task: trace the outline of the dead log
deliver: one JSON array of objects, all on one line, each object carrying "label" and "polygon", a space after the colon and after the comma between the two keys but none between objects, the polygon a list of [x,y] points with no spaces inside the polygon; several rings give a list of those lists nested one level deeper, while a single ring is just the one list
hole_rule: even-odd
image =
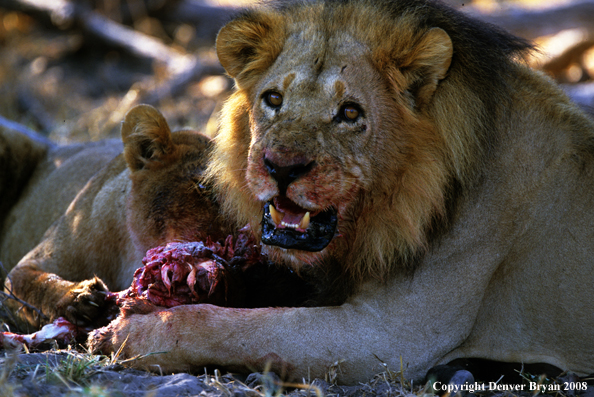
[{"label": "dead log", "polygon": [[[147,58],[165,66],[169,78],[159,85],[147,96],[138,100],[143,102],[155,104],[165,97],[176,94],[189,83],[209,74],[219,74],[223,72],[217,60],[200,59],[196,56],[178,51],[170,47],[157,38],[146,35],[127,26],[118,23],[82,5],[65,0],[0,0],[0,7],[18,10],[40,16],[50,21],[57,27],[62,29],[76,27],[107,44],[124,50],[139,57]],[[177,12],[182,12],[187,9],[183,8],[174,8]]]},{"label": "dead log", "polygon": [[[554,77],[558,82],[563,83],[590,80],[593,76],[590,75],[589,66],[584,64],[584,53],[594,46],[594,35],[586,35],[574,41],[567,40],[563,48],[557,48],[558,53],[547,58],[547,51],[544,47],[545,58],[541,60],[542,65],[536,65],[548,74]],[[571,67],[577,68],[578,76],[567,76],[566,72]]]}]

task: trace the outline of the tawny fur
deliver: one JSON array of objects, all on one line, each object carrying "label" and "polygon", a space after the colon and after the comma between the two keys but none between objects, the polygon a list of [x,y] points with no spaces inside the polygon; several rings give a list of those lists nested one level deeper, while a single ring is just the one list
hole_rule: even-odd
[{"label": "tawny fur", "polygon": [[[313,212],[332,207],[338,211],[338,234],[320,253],[264,247],[282,265],[331,272],[324,285],[333,294],[333,285],[347,279],[348,293],[333,306],[282,308],[234,309],[203,305],[189,305],[142,314],[131,311],[89,337],[89,347],[107,353],[121,349],[122,357],[145,356],[133,365],[166,371],[199,370],[208,364],[243,371],[272,369],[294,379],[322,377],[339,362],[338,381],[351,384],[364,381],[383,369],[398,369],[403,361],[406,378],[420,380],[431,367],[460,358],[482,358],[507,362],[546,363],[583,375],[594,372],[594,303],[587,293],[593,284],[592,259],[594,255],[594,124],[549,79],[523,65],[521,59],[531,45],[496,28],[468,18],[440,4],[422,0],[316,0],[275,3],[245,11],[221,30],[216,45],[221,62],[238,87],[225,106],[208,171],[227,217],[258,232],[264,203],[280,192],[262,159],[269,157],[282,166],[309,160],[312,167],[285,189],[288,199]],[[160,152],[141,140],[128,168],[141,167],[155,183],[168,176],[153,162],[145,163],[153,155],[169,157],[168,150]],[[171,217],[176,223],[188,217],[138,211],[133,224],[146,224],[152,232]],[[64,276],[80,256],[69,256],[45,268]],[[345,104],[356,103],[362,116],[347,121],[338,114]],[[72,247],[67,227],[51,242],[56,247]],[[282,96],[282,106],[272,107],[264,100],[271,91]],[[99,266],[106,274],[117,273],[112,260]],[[36,251],[38,258],[47,259],[49,251]],[[149,244],[140,232],[137,246]],[[105,242],[118,241],[112,234]]]}]

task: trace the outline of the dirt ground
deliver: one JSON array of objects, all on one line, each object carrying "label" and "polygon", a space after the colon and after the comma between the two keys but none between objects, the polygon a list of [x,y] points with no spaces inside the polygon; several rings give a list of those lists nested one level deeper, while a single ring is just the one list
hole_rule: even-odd
[{"label": "dirt ground", "polygon": [[[367,383],[354,386],[343,386],[334,384],[331,379],[304,380],[300,383],[282,383],[276,375],[256,373],[245,376],[234,374],[222,374],[217,371],[207,374],[194,374],[184,373],[161,375],[127,368],[120,364],[105,365],[100,358],[65,350],[39,353],[19,354],[12,352],[2,352],[4,357],[0,359],[0,396],[29,397],[55,396],[166,397],[201,396],[249,397],[286,396],[298,397],[315,396],[328,396],[365,397],[370,396],[429,397],[434,394],[424,385],[414,385],[399,376],[400,374],[388,370],[377,375]],[[527,381],[523,392],[488,391],[489,383],[485,381],[485,390],[473,393],[462,394],[462,396],[496,397],[507,396],[530,397],[538,394],[559,397],[594,397],[594,386],[590,385],[584,390],[577,391],[549,391],[545,393],[530,392]],[[565,382],[578,380],[567,376],[555,379],[540,380],[554,389],[556,384],[562,389]],[[509,385],[501,378],[498,385]]]},{"label": "dirt ground", "polygon": [[69,374],[61,374],[57,371],[52,372],[50,368],[65,368],[59,362],[69,358],[68,353],[32,353],[22,354],[15,358],[10,356],[0,361],[4,372],[12,365],[13,371],[0,385],[0,396],[26,396],[30,397],[43,396],[122,396],[133,397],[156,396],[162,397],[187,396],[258,396],[283,394],[292,396],[319,395],[361,396],[366,395],[390,395],[401,394],[401,388],[396,384],[389,381],[379,381],[355,387],[336,386],[322,380],[316,380],[308,384],[281,386],[277,377],[272,374],[255,374],[245,377],[217,373],[196,375],[185,373],[166,375],[159,375],[131,369],[126,369],[120,365],[89,367],[84,377],[80,376],[77,381],[67,380]]},{"label": "dirt ground", "polygon": [[[112,21],[138,35],[126,42],[122,37],[110,38],[82,13],[69,17],[58,12],[24,7],[19,0],[2,0],[0,4],[0,116],[5,120],[18,122],[21,127],[36,131],[59,143],[80,142],[119,137],[119,125],[126,112],[138,103],[149,103],[159,108],[174,129],[190,127],[213,135],[216,128],[216,112],[234,85],[217,63],[213,48],[213,41],[220,22],[229,16],[229,10],[219,8],[226,2],[193,2],[208,7],[199,10],[211,13],[201,19],[177,6],[184,1],[99,0],[86,2],[86,7],[105,22]],[[378,375],[364,384],[346,387],[334,385],[332,372],[325,380],[303,380],[302,384],[284,384],[272,374],[243,376],[217,373],[161,375],[129,369],[115,360],[86,354],[81,350],[54,350],[26,354],[0,350],[0,396],[159,396],[272,396],[279,395],[302,396],[428,396],[433,394],[422,385],[412,384],[400,376],[396,369],[383,369],[378,362]],[[151,38],[155,47],[164,50],[155,55],[138,52],[133,43],[142,36]],[[575,63],[569,65],[573,82],[586,83],[591,80],[587,70],[594,70],[594,56],[590,56],[591,65],[582,65],[582,74],[576,75]],[[585,390],[551,391],[544,394],[571,397],[578,396],[594,397],[594,387],[590,383]],[[533,396],[534,392],[519,393],[484,391],[476,395],[504,395]],[[55,0],[47,0],[46,5],[61,3]]]}]

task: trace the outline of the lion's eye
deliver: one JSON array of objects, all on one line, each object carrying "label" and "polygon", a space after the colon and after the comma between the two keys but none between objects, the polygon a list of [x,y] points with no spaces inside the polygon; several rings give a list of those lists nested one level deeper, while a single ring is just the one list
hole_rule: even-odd
[{"label": "lion's eye", "polygon": [[281,94],[275,91],[270,91],[265,94],[264,98],[267,105],[274,108],[278,108],[282,105],[283,101],[283,98]]},{"label": "lion's eye", "polygon": [[355,120],[359,115],[359,110],[352,106],[346,106],[343,111],[345,118],[352,120]]},{"label": "lion's eye", "polygon": [[355,104],[344,104],[340,109],[338,116],[341,120],[352,122],[356,121],[362,114],[362,109],[361,111],[360,107]]}]

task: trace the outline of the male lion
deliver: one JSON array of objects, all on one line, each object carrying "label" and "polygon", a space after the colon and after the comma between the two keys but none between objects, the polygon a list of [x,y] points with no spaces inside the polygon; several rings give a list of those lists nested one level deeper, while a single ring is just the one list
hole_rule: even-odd
[{"label": "male lion", "polygon": [[517,61],[531,47],[525,42],[439,4],[423,0],[316,0],[278,3],[247,10],[223,27],[217,39],[217,56],[238,87],[223,109],[220,128],[207,173],[222,203],[223,212],[240,226],[249,224],[261,239],[269,257],[304,274],[312,273],[326,284],[316,307],[241,309],[192,304],[143,314],[128,313],[88,337],[91,348],[108,352],[122,347],[123,356],[160,352],[136,361],[137,365],[157,366],[166,371],[178,371],[212,365],[242,370],[262,369],[267,365],[289,377],[322,377],[332,365],[340,361],[339,382],[352,383],[368,379],[380,369],[380,360],[395,369],[403,358],[406,376],[419,379],[430,367],[464,357],[528,363],[544,362],[582,374],[594,372],[594,302],[588,293],[594,284],[594,228],[594,125],[550,80]]}]

